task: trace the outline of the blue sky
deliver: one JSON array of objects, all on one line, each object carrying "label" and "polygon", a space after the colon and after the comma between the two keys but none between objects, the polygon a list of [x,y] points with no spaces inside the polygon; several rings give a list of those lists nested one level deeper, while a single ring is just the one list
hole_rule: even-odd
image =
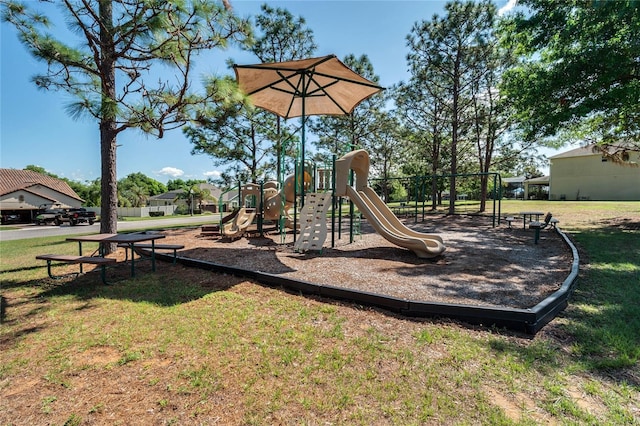
[{"label": "blue sky", "polygon": [[[35,74],[44,72],[46,65],[33,59],[18,41],[14,31],[9,24],[1,23],[0,28],[0,167],[21,169],[30,164],[39,166],[56,175],[79,181],[94,180],[100,176],[100,156],[98,124],[90,120],[74,120],[64,110],[71,99],[63,92],[47,92],[37,89],[30,79]],[[287,8],[294,16],[302,16],[313,31],[318,49],[315,56],[334,54],[343,59],[347,54],[368,55],[383,88],[408,79],[406,60],[406,38],[415,22],[431,19],[434,14],[443,14],[445,2],[433,0],[413,1],[368,1],[305,1],[267,2],[273,7]],[[171,131],[162,139],[144,135],[136,130],[127,130],[118,136],[117,179],[132,173],[139,172],[165,183],[170,179],[204,179],[220,170],[213,167],[211,158],[204,155],[192,156],[190,143],[179,130]],[[218,51],[198,61],[198,76],[209,74],[234,74],[224,64],[231,57],[237,64],[248,64],[257,62],[252,55],[232,50]],[[242,16],[254,16],[260,12],[260,5],[265,2],[230,0],[235,12]],[[509,8],[516,1],[496,0],[497,6]],[[192,87],[199,88],[201,82],[195,81]]]}]

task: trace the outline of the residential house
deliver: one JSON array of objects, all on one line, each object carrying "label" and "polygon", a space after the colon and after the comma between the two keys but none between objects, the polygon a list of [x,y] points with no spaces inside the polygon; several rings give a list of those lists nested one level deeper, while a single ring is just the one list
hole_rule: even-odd
[{"label": "residential house", "polygon": [[0,213],[4,219],[10,217],[16,218],[16,222],[32,222],[40,209],[53,207],[60,208],[76,208],[81,206],[83,201],[65,181],[29,170],[7,169],[0,169]]},{"label": "residential house", "polygon": [[[232,199],[237,196],[237,191],[226,192],[214,185],[206,183],[202,183],[197,186],[202,190],[208,190],[212,199],[203,200],[198,204],[194,201],[193,209],[217,213],[221,207],[224,212],[230,210]],[[148,203],[149,207],[164,206],[174,206],[183,207],[189,211],[191,200],[183,195],[186,191],[182,189],[178,189],[154,196],[149,198]],[[222,208],[220,205],[220,199],[222,196]]]},{"label": "residential house", "polygon": [[550,185],[549,200],[640,200],[640,153],[630,151],[626,153],[627,164],[619,164],[615,163],[601,153],[593,150],[593,145],[570,150],[551,157],[549,187]]}]

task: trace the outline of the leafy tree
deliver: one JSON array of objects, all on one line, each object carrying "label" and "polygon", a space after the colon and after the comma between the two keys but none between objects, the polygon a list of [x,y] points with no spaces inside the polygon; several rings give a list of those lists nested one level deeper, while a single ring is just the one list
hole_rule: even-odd
[{"label": "leafy tree", "polygon": [[[230,165],[215,182],[230,187],[239,180],[244,181],[270,177],[275,173],[284,172],[284,164],[281,164],[281,154],[294,155],[297,138],[292,134],[292,130],[283,125],[281,118],[269,112],[262,111],[258,112],[247,104],[240,106],[230,106],[226,108],[212,108],[208,105],[199,108],[197,123],[184,129],[184,133],[195,144],[192,153],[199,154],[205,153],[212,156],[216,165]],[[249,50],[262,62],[278,62],[306,58],[316,49],[311,30],[307,28],[304,18],[300,17],[296,19],[285,9],[273,8],[265,4],[261,8],[262,13],[254,19],[259,34]],[[228,129],[231,133],[225,134]]]},{"label": "leafy tree", "polygon": [[403,138],[406,142],[405,147],[405,160],[402,168],[405,174],[410,175],[431,176],[428,182],[430,189],[433,211],[442,199],[439,195],[444,189],[441,184],[441,180],[436,180],[435,176],[445,173],[447,156],[445,150],[450,140],[450,123],[447,118],[443,95],[433,90],[440,90],[439,86],[422,84],[415,75],[408,83],[401,83],[394,89],[397,114],[402,125]]},{"label": "leafy tree", "polygon": [[306,27],[306,20],[302,17],[295,18],[288,10],[270,7],[266,3],[261,6],[261,14],[255,17],[255,24],[257,33],[255,41],[250,50],[263,62],[280,62],[306,58],[312,55],[317,47],[314,41],[312,30]]},{"label": "leafy tree", "polygon": [[505,137],[513,122],[514,114],[507,99],[498,89],[505,71],[514,64],[515,59],[512,50],[501,47],[495,30],[496,28],[497,11],[495,5],[487,3],[487,9],[484,35],[486,45],[478,67],[480,74],[471,87],[473,122],[471,129],[471,139],[475,146],[474,154],[478,165],[478,172],[481,173],[479,189],[480,211],[485,211],[488,191],[489,179],[488,173],[492,170],[495,163],[495,156],[501,144],[511,145],[512,141]]},{"label": "leafy tree", "polygon": [[166,186],[160,182],[147,176],[139,172],[129,174],[118,182],[118,186],[120,205],[124,206],[141,207],[147,204],[148,197],[161,194],[167,191]]},{"label": "leafy tree", "polygon": [[[424,21],[414,24],[411,33],[407,38],[410,52],[407,58],[412,75],[416,77],[414,81],[423,85],[431,85],[436,88],[431,93],[435,96],[441,96],[440,103],[446,110],[450,129],[450,146],[451,160],[450,171],[452,175],[459,173],[458,162],[460,153],[463,149],[459,145],[468,136],[471,123],[469,118],[473,97],[472,89],[484,71],[482,66],[489,47],[487,40],[491,31],[492,15],[495,11],[495,6],[487,0],[478,3],[454,1],[446,4],[444,17],[435,16],[429,21]],[[450,196],[449,213],[454,214],[456,194],[456,179],[452,177],[450,181]]]},{"label": "leafy tree", "polygon": [[390,195],[391,186],[389,183],[391,178],[398,175],[401,168],[402,148],[403,141],[399,125],[395,117],[387,112],[379,111],[375,111],[372,115],[374,120],[375,125],[371,125],[371,137],[368,146],[370,155],[372,176],[381,179],[380,187],[381,187],[383,198],[387,203],[391,199]]},{"label": "leafy tree", "polygon": [[201,183],[207,183],[207,180],[189,179],[187,180],[177,179],[167,181],[167,190],[171,191],[179,189],[187,189],[192,187]]},{"label": "leafy tree", "polygon": [[[101,159],[101,232],[112,233],[117,231],[117,215],[116,138],[123,131],[132,127],[161,138],[167,130],[182,126],[187,122],[194,107],[206,101],[221,102],[231,100],[235,89],[226,85],[208,85],[209,89],[204,95],[189,92],[194,66],[194,56],[206,50],[227,47],[229,42],[246,40],[249,31],[248,24],[236,17],[221,5],[205,0],[130,1],[124,0],[104,0],[64,1],[59,5],[65,14],[70,35],[79,37],[76,41],[67,43],[47,32],[50,22],[46,14],[33,11],[27,3],[2,0],[3,19],[16,27],[21,41],[34,56],[47,64],[46,72],[33,78],[34,83],[42,89],[64,90],[77,100],[67,108],[73,117],[88,116],[99,122]],[[41,2],[50,7],[59,7],[57,3]],[[167,71],[173,74],[165,78]]]},{"label": "leafy tree", "polygon": [[[357,105],[351,114],[335,116],[319,116],[310,125],[310,130],[319,137],[315,144],[319,151],[323,152],[325,161],[330,160],[332,154],[336,154],[338,157],[356,148],[368,148],[374,146],[374,134],[373,129],[376,123],[376,112],[382,110],[385,99],[383,93],[378,93]],[[379,82],[379,77],[375,73],[372,65],[367,55],[362,55],[358,58],[351,53],[344,58],[343,63],[357,73],[375,83]]]},{"label": "leafy tree", "polygon": [[193,214],[193,203],[196,203],[199,207],[200,210],[202,210],[202,205],[205,200],[215,200],[208,189],[203,189],[196,183],[187,188],[184,188],[182,192],[178,193],[174,201],[182,199],[185,200],[189,207],[189,213]]},{"label": "leafy tree", "polygon": [[43,167],[34,165],[28,165],[23,169],[35,172],[43,175],[60,179],[58,176],[45,170]]},{"label": "leafy tree", "polygon": [[631,0],[620,1],[567,0],[560,2],[541,0],[522,0],[521,4],[529,9],[516,14],[503,23],[504,40],[515,45],[522,56],[520,64],[508,73],[504,86],[518,113],[527,139],[554,138],[550,142],[562,143],[565,138],[597,143],[604,147],[621,143],[640,151],[640,2]]},{"label": "leafy tree", "polygon": [[149,195],[145,188],[139,186],[134,184],[130,186],[125,190],[119,189],[118,196],[119,206],[124,207],[142,207],[146,205]]},{"label": "leafy tree", "polygon": [[92,181],[88,182],[86,188],[81,196],[85,201],[86,206],[96,207],[101,205],[101,181],[99,178]]},{"label": "leafy tree", "polygon": [[212,157],[214,166],[227,165],[227,173],[231,171],[235,178],[245,182],[256,182],[261,179],[266,179],[275,174],[274,153],[270,142],[274,139],[275,117],[272,113],[240,105],[236,107],[236,112],[232,113],[230,109],[220,109],[210,110],[200,118],[200,125],[185,127],[184,133],[194,146],[192,150],[192,154],[207,154]]}]

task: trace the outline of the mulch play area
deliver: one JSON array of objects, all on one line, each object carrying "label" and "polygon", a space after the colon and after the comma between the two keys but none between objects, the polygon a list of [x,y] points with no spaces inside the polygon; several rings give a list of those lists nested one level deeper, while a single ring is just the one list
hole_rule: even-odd
[{"label": "mulch play area", "polygon": [[341,238],[335,237],[335,246],[331,248],[331,234],[327,238],[323,252],[298,253],[293,248],[293,234],[265,233],[262,237],[256,234],[233,240],[201,235],[200,229],[183,229],[162,231],[166,236],[162,243],[179,243],[186,247],[178,253],[180,261],[193,266],[242,275],[270,285],[281,286],[294,291],[347,300],[388,309],[410,316],[446,316],[486,325],[497,325],[535,333],[564,307],[577,272],[577,254],[566,237],[552,229],[542,229],[540,241],[535,245],[533,230],[503,225],[493,227],[491,218],[479,216],[442,216],[438,215],[421,222],[407,221],[406,225],[420,232],[440,234],[447,248],[443,255],[430,259],[420,259],[412,252],[389,243],[363,221],[360,234],[350,244],[348,228],[343,228]]}]

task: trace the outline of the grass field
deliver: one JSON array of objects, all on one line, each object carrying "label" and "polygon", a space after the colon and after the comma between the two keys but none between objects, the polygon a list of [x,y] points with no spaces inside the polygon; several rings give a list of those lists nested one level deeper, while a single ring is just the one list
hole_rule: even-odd
[{"label": "grass field", "polygon": [[0,278],[2,285],[2,323],[0,327],[0,425],[71,424],[239,424],[398,424],[579,424],[640,425],[640,203],[505,201],[501,207],[504,214],[528,210],[551,211],[579,248],[582,260],[580,277],[568,308],[534,337],[441,320],[415,320],[350,304],[307,298],[262,286],[242,279],[203,271],[187,282],[181,265],[161,264],[156,274],[144,273],[111,286],[103,286],[94,273],[58,281],[48,280],[44,264],[35,260],[34,255],[49,252],[74,254],[78,247],[59,237],[0,242]]}]

